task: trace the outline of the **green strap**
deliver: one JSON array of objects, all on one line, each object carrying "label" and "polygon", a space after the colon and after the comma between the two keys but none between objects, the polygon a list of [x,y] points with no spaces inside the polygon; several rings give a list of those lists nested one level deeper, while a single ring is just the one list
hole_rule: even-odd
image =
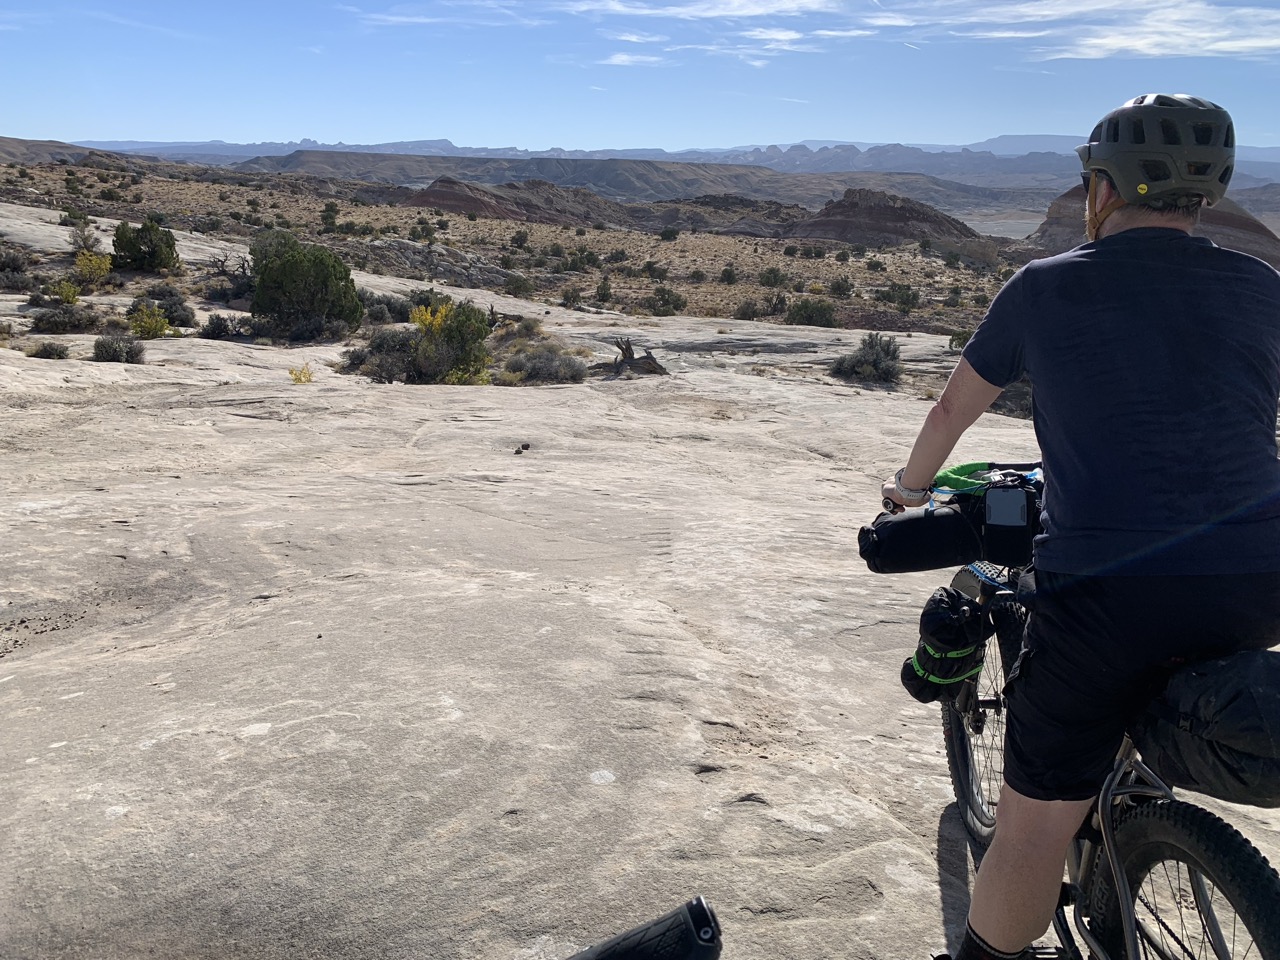
[{"label": "green strap", "polygon": [[921,644],[927,651],[932,656],[936,659],[959,659],[970,655],[977,649],[977,645],[967,648],[949,653],[943,653],[936,650],[930,646],[927,642],[922,639]]},{"label": "green strap", "polygon": [[935,676],[922,668],[919,664],[917,659],[914,655],[911,660],[912,667],[919,677],[923,678],[932,683],[946,685],[961,682],[978,674],[982,668],[982,663],[980,663],[970,671],[960,676],[953,678],[943,678]]}]

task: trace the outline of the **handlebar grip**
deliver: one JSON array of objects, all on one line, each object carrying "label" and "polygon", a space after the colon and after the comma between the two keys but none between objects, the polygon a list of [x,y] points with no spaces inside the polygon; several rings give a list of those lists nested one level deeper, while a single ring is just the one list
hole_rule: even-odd
[{"label": "handlebar grip", "polygon": [[667,914],[625,932],[608,941],[573,955],[567,960],[717,960],[721,952],[720,926],[713,910],[703,897],[698,896]]}]

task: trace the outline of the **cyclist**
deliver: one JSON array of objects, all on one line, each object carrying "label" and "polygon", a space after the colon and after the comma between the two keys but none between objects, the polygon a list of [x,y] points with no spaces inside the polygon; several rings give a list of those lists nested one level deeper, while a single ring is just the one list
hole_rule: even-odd
[{"label": "cyclist", "polygon": [[1223,197],[1234,166],[1234,131],[1227,111],[1197,96],[1156,94],[1137,97],[1105,116],[1078,152],[1084,166],[1088,242],[1063,254],[1027,264],[1003,287],[965,350],[940,398],[925,420],[906,466],[883,489],[883,496],[907,507],[926,502],[929,483],[963,433],[1007,386],[1025,375],[1033,382],[1033,418],[1046,478],[1042,535],[1036,540],[1036,596],[1020,656],[1009,677],[1004,776],[995,835],[974,884],[966,934],[955,960],[1016,957],[1047,930],[1058,900],[1067,848],[1110,769],[1128,723],[1175,664],[1280,643],[1280,470],[1276,435],[1280,377],[1280,274],[1266,263],[1192,235],[1201,207]]}]

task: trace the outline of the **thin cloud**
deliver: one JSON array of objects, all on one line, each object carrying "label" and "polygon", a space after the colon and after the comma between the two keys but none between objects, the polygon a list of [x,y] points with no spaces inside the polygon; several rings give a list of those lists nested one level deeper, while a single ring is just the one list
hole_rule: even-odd
[{"label": "thin cloud", "polygon": [[622,53],[616,53],[605,59],[596,62],[601,65],[616,66],[657,66],[666,62],[663,57]]},{"label": "thin cloud", "polygon": [[812,35],[816,37],[837,39],[863,37],[875,35],[876,31],[865,29],[821,29],[813,31]]},{"label": "thin cloud", "polygon": [[670,37],[663,35],[632,32],[623,33],[605,34],[608,38],[619,42],[623,42],[639,44],[654,43],[659,43],[668,41]]},{"label": "thin cloud", "polygon": [[[875,12],[862,22],[883,29],[911,29],[912,40],[936,31],[952,36],[995,41],[1044,41],[1027,52],[1031,59],[1081,59],[1183,57],[1191,56],[1262,58],[1280,54],[1280,10],[1266,7],[1229,5],[1218,0],[1187,0],[1172,5],[1164,0],[987,0],[981,4],[950,0],[918,0],[897,5],[892,12]],[[1035,29],[1019,29],[1023,25],[1035,25]]]},{"label": "thin cloud", "polygon": [[356,15],[363,25],[373,27],[417,26],[443,24],[486,27],[523,26],[546,25],[549,21],[528,16],[526,11],[530,5],[517,3],[511,0],[446,0],[436,6],[457,8],[457,14],[421,13],[408,6],[397,6],[384,13],[370,12],[351,6],[339,6],[338,9]]},{"label": "thin cloud", "polygon": [[651,4],[629,0],[571,0],[562,7],[568,12],[682,19],[732,19],[771,16],[793,16],[806,14],[839,12],[843,5],[841,0],[692,0],[683,3]]},{"label": "thin cloud", "polygon": [[155,33],[179,39],[196,42],[199,38],[192,34],[162,25],[130,20],[110,13],[99,11],[91,11],[87,14],[93,18],[132,29]]},{"label": "thin cloud", "polygon": [[811,101],[803,99],[784,97],[777,97],[776,100],[783,102],[802,104],[809,104]]}]

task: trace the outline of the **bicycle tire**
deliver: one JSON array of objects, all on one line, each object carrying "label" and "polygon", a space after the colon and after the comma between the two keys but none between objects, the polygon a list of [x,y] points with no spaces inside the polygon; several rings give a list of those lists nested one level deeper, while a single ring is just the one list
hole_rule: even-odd
[{"label": "bicycle tire", "polygon": [[942,704],[942,724],[949,772],[956,800],[967,831],[977,844],[985,850],[994,835],[999,791],[1003,783],[1004,711],[1002,689],[1020,648],[1027,615],[1025,608],[1013,599],[998,601],[991,611],[998,654],[992,657],[990,645],[981,672],[956,699]]},{"label": "bicycle tire", "polygon": [[[1180,800],[1143,803],[1124,812],[1117,821],[1114,841],[1132,894],[1143,958],[1247,958],[1251,960],[1280,960],[1280,877],[1264,856],[1236,829],[1208,811]],[[1090,925],[1113,960],[1125,957],[1119,900],[1104,853],[1099,854],[1091,896]],[[1222,935],[1215,944],[1211,932],[1216,923]],[[1204,885],[1197,891],[1195,878],[1203,878]]]}]

